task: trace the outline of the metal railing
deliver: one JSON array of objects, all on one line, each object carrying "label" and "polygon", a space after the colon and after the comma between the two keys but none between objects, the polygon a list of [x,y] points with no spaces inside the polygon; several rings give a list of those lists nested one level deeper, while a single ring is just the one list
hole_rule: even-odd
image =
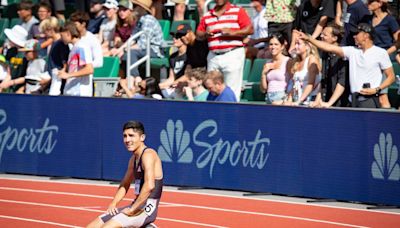
[{"label": "metal railing", "polygon": [[[150,71],[151,73],[150,64],[151,57],[150,50],[150,38],[148,34],[143,31],[140,31],[131,36],[127,41],[127,48],[126,46],[127,55],[126,74],[128,81],[128,88],[131,88],[132,82],[132,76],[130,72],[133,68],[137,67],[141,64],[146,61],[146,77],[150,77]],[[134,63],[132,65],[131,60],[131,54],[130,56],[131,47],[133,43],[133,41],[141,35],[145,35],[146,37],[146,55],[138,60]]]}]

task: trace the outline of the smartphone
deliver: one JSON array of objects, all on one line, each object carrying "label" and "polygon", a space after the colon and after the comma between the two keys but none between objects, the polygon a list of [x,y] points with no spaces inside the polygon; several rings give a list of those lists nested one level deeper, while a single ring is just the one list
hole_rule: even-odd
[{"label": "smartphone", "polygon": [[363,88],[370,88],[370,83],[364,83],[362,87]]}]

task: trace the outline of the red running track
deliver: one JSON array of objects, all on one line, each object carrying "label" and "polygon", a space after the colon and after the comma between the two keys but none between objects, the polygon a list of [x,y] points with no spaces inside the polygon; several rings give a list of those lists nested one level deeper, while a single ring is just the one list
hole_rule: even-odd
[{"label": "red running track", "polygon": [[[311,204],[285,202],[199,193],[165,190],[162,197],[156,224],[160,227],[274,227],[385,227],[400,227],[400,213],[395,213],[315,205]],[[115,185],[101,185],[38,180],[0,178],[0,227],[27,227],[32,228],[41,227],[83,227],[101,213],[105,211],[106,207],[110,202],[117,188]],[[123,204],[129,204],[130,199],[125,199]],[[128,193],[128,197],[134,196]]]}]

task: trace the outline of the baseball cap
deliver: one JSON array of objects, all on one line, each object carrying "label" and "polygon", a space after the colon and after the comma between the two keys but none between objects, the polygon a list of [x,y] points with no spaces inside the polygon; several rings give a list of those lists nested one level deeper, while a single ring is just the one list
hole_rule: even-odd
[{"label": "baseball cap", "polygon": [[192,28],[190,27],[191,26],[185,23],[183,23],[178,25],[176,30],[175,32],[171,32],[170,34],[175,37],[180,36],[184,36],[189,32],[187,31],[192,31]]},{"label": "baseball cap", "polygon": [[360,33],[358,32],[363,32],[368,33],[371,37],[373,40],[375,33],[375,31],[372,25],[365,23],[360,23],[359,25],[358,23],[357,29],[355,31],[356,34]]},{"label": "baseball cap", "polygon": [[131,1],[127,0],[121,0],[120,2],[119,0],[119,5],[117,5],[128,9],[133,10],[133,5]]},{"label": "baseball cap", "polygon": [[118,9],[118,5],[119,5],[117,0],[106,0],[106,2],[102,5],[105,7],[109,9]]}]

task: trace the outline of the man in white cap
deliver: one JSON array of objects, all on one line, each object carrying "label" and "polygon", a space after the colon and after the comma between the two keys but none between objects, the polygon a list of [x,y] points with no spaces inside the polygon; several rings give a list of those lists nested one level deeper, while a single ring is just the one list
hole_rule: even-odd
[{"label": "man in white cap", "polygon": [[110,55],[110,49],[114,45],[112,45],[114,37],[115,29],[117,21],[118,1],[116,0],[107,0],[103,5],[103,7],[105,11],[106,18],[105,18],[100,26],[100,30],[98,35],[101,45],[102,43],[103,54],[106,56]]},{"label": "man in white cap", "polygon": [[27,40],[28,33],[21,25],[17,25],[10,29],[5,29],[4,32],[9,42],[9,46],[7,51],[6,58],[10,62],[11,76],[11,80],[7,82],[10,84],[6,87],[11,89],[11,92],[24,93],[24,88],[23,86],[24,82],[24,78],[23,78],[26,74],[27,65],[27,61],[23,54],[18,52],[18,49],[24,47]]}]

